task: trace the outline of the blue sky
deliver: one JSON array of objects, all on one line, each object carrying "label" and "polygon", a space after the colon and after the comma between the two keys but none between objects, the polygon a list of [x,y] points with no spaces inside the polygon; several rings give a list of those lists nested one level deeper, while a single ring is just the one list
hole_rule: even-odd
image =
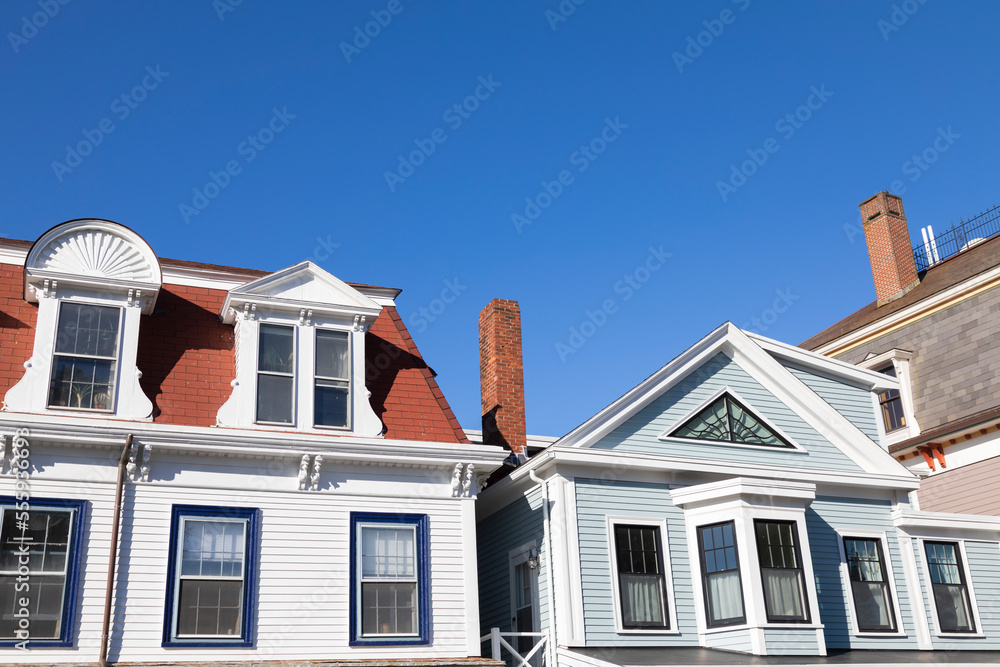
[{"label": "blue sky", "polygon": [[528,431],[561,436],[726,320],[796,344],[875,298],[856,204],[882,188],[901,193],[914,237],[928,223],[938,229],[1000,202],[997,107],[1000,85],[1000,6],[992,2],[777,2],[718,0],[697,3],[565,1],[470,3],[399,1],[268,3],[258,0],[109,3],[9,0],[0,7],[0,69],[3,83],[0,235],[32,240],[58,222],[87,216],[112,219],[141,232],[160,256],[273,270],[310,258],[343,280],[401,287],[399,310],[463,425],[479,427],[477,312],[495,296],[518,300],[522,308]]}]

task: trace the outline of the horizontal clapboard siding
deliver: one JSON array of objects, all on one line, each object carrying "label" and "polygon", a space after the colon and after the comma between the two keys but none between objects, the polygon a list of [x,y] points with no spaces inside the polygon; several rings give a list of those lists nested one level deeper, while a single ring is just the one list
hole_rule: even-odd
[{"label": "horizontal clapboard siding", "polygon": [[[859,466],[762,386],[728,356],[719,353],[704,363],[701,367],[666,391],[593,446],[597,448],[728,461],[823,469],[861,471]],[[698,440],[664,442],[657,437],[667,429],[676,426],[682,418],[727,384],[748,403],[750,408],[772,422],[805,449],[805,453],[770,447],[731,447]]]},{"label": "horizontal clapboard siding", "polygon": [[926,573],[926,554],[922,546],[918,549],[917,559],[922,591],[931,630],[932,647],[939,650],[1000,650],[1000,585],[1000,545],[996,542],[965,541],[965,549],[974,593],[977,599],[977,606],[981,623],[980,630],[986,637],[942,637],[937,634],[932,613],[933,595],[928,592]]},{"label": "horizontal clapboard siding", "polygon": [[817,655],[820,649],[818,645],[816,629],[786,629],[764,628],[764,634],[765,650],[768,655]]},{"label": "horizontal clapboard siding", "polygon": [[[819,496],[806,512],[807,528],[814,571],[817,579],[818,598],[827,647],[833,649],[917,649],[913,618],[902,562],[899,542],[890,515],[891,501],[853,499]],[[844,582],[841,573],[840,539],[835,530],[844,531],[849,534],[852,529],[867,531],[885,531],[888,545],[887,561],[892,570],[898,596],[893,602],[900,608],[905,636],[883,637],[857,636],[853,633],[848,598],[850,594],[849,582]]]},{"label": "horizontal clapboard siding", "polygon": [[[442,658],[467,656],[467,634],[479,629],[466,627],[466,597],[464,571],[474,565],[463,560],[462,506],[470,502],[444,498],[391,498],[310,492],[254,490],[253,480],[247,475],[242,490],[176,487],[163,483],[127,484],[125,490],[110,660],[114,662],[155,662],[195,660],[230,660],[364,658]],[[261,511],[254,648],[161,648],[171,507],[175,504],[254,507]],[[348,647],[350,511],[425,514],[429,517],[431,640],[430,646]],[[50,663],[54,662],[91,663],[98,660],[115,485],[100,481],[79,483],[46,481],[42,472],[32,480],[32,495],[43,497],[87,500],[78,622],[73,649],[39,649],[16,653],[18,662]],[[12,492],[12,480],[0,477],[0,495]],[[0,649],[0,663],[14,649]],[[46,454],[37,450],[39,462]]]},{"label": "horizontal clapboard siding", "polygon": [[705,636],[705,646],[709,648],[749,653],[752,652],[751,634],[752,630],[745,628],[732,630],[722,631],[707,633]]},{"label": "horizontal clapboard siding", "polygon": [[[477,524],[479,571],[479,588],[481,635],[488,634],[494,626],[505,632],[512,631],[512,614],[510,568],[510,552],[532,542],[542,555],[543,540],[542,493],[536,488]],[[541,627],[544,631],[548,625],[545,568],[545,559],[540,557],[538,585]],[[484,655],[490,655],[487,642]]]},{"label": "horizontal clapboard siding", "polygon": [[874,442],[879,443],[879,434],[871,392],[867,389],[827,377],[783,361],[782,365],[863,432]]},{"label": "horizontal clapboard siding", "polygon": [[[587,646],[613,645],[618,646],[697,646],[698,640],[683,512],[672,503],[667,484],[631,483],[576,478],[575,482],[585,631]],[[671,620],[671,626],[682,634],[628,634],[616,632],[611,566],[611,548],[608,543],[607,520],[608,516],[666,519],[669,549],[669,563],[663,564],[672,577],[677,618]]]},{"label": "horizontal clapboard siding", "polygon": [[[919,496],[921,509],[928,511],[981,514],[1000,516],[1000,493],[997,492],[996,481],[1000,476],[1000,456],[995,457],[936,474],[921,481]],[[992,445],[1000,451],[1000,441]]]}]

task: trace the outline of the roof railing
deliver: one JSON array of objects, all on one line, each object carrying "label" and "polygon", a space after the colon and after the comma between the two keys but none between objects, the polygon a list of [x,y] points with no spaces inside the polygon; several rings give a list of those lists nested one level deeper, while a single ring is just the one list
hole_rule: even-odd
[{"label": "roof railing", "polygon": [[995,235],[1000,233],[1000,204],[967,220],[961,220],[940,234],[935,234],[929,226],[924,233],[924,241],[912,248],[918,273],[924,271],[935,264]]}]

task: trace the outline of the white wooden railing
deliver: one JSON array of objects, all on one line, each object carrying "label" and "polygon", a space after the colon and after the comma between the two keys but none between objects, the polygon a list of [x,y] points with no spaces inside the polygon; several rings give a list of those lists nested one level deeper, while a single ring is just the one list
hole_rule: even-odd
[{"label": "white wooden railing", "polygon": [[[515,660],[514,667],[532,667],[528,662],[545,646],[547,639],[547,633],[537,632],[501,632],[499,628],[492,628],[491,633],[481,637],[481,642],[490,641],[492,649],[492,659],[501,660],[501,647],[506,648]],[[539,639],[524,657],[509,643],[504,638],[518,637],[535,637]]]}]

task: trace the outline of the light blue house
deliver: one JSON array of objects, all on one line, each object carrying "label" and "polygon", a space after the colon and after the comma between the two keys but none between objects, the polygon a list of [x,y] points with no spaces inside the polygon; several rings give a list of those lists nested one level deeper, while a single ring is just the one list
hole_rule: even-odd
[{"label": "light blue house", "polygon": [[1000,518],[922,512],[914,502],[918,479],[886,452],[877,424],[878,393],[897,387],[898,380],[744,332],[727,322],[609,406],[480,493],[477,505],[481,622],[486,656],[496,646],[510,665],[522,664],[508,646],[537,666],[606,667],[613,665],[747,664],[895,664],[913,662],[1000,663]]}]

